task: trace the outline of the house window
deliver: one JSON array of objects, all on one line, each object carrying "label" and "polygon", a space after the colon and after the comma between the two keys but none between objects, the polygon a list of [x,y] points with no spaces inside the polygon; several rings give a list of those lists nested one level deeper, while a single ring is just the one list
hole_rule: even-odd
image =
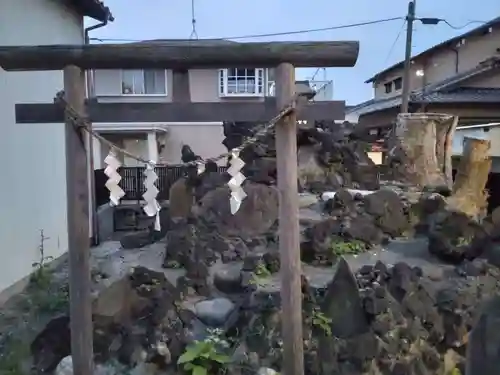
[{"label": "house window", "polygon": [[385,92],[386,93],[390,93],[392,90],[392,82],[388,82],[390,83],[386,83],[384,84]]},{"label": "house window", "polygon": [[228,69],[219,69],[219,94],[222,96],[262,96],[264,93],[264,69],[246,68],[232,68]]},{"label": "house window", "polygon": [[122,95],[166,95],[166,70],[159,70],[150,69],[146,70],[122,70]]},{"label": "house window", "polygon": [[397,91],[402,89],[402,78],[400,77],[394,80],[394,90]]}]

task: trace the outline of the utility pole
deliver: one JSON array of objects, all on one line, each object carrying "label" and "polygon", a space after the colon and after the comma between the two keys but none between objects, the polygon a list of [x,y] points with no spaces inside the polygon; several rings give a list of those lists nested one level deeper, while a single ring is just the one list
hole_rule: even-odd
[{"label": "utility pole", "polygon": [[404,63],[404,72],[403,77],[401,113],[407,113],[409,109],[408,109],[410,90],[410,78],[411,64],[412,46],[413,28],[413,24],[415,20],[415,1],[410,1],[408,5],[408,12],[406,18],[407,23],[406,38],[405,60]]}]

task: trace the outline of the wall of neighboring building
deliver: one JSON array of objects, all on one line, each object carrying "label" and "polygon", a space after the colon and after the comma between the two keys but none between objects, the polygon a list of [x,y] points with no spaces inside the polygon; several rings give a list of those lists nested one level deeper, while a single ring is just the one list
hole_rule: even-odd
[{"label": "wall of neighboring building", "polygon": [[[429,84],[433,84],[474,68],[483,61],[494,56],[500,57],[500,53],[496,50],[500,47],[498,41],[500,38],[500,29],[498,26],[480,35],[466,38],[463,43],[458,43],[453,46],[441,48],[437,51],[428,56],[424,56],[418,60],[413,61],[410,76],[410,89],[413,90],[419,89]],[[389,72],[378,79],[374,84],[374,98],[380,99],[386,98],[401,94],[401,90],[393,90],[389,93],[385,92],[385,84],[392,82],[397,78],[403,76],[403,69],[402,68]],[[419,70],[423,71],[423,75],[416,75]],[[486,86],[481,87],[500,87],[500,86]]]},{"label": "wall of neighboring building", "polygon": [[[452,144],[452,149],[453,155],[457,156],[463,154],[463,150],[464,142],[465,138],[488,139],[493,142],[491,135],[495,139],[495,128],[489,128],[473,127],[468,129],[457,129],[454,136]],[[493,147],[492,148],[492,156],[497,156]]]},{"label": "wall of neighboring building", "polygon": [[[60,124],[15,124],[15,103],[48,103],[52,102],[56,92],[63,88],[63,72],[5,72],[0,67],[0,122],[2,131],[0,153],[3,166],[0,194],[4,198],[2,203],[0,233],[0,257],[2,261],[0,272],[0,291],[4,290],[29,274],[32,270],[32,263],[39,261],[40,229],[47,238],[44,244],[45,256],[58,257],[67,251],[66,174],[64,125]],[[83,44],[82,19],[70,10],[51,0],[1,0],[0,23],[0,45]]]},{"label": "wall of neighboring building", "polygon": [[[199,124],[193,123],[194,124],[184,123],[186,124],[169,125],[168,133],[164,138],[165,146],[160,154],[160,160],[169,164],[176,164],[181,163],[181,149],[183,145],[189,145],[194,152],[205,159],[215,157],[227,151],[226,147],[222,143],[224,137],[222,123]],[[225,158],[218,163],[221,166],[226,164]]]},{"label": "wall of neighboring building", "polygon": [[[183,145],[189,145],[195,153],[205,159],[217,156],[228,150],[222,144],[224,137],[222,123],[215,123],[170,123],[166,128],[166,132],[156,132],[159,162],[169,164],[181,164],[181,149]],[[117,146],[124,149],[129,152],[144,159],[149,159],[150,153],[148,138],[148,132],[117,132],[102,134],[104,137]],[[109,152],[109,146],[101,143],[94,143],[94,169],[98,169],[105,168],[104,160]],[[144,166],[143,163],[139,162],[132,158],[120,154],[116,156],[121,162],[123,166],[130,167]],[[225,158],[219,162],[219,165],[225,165]]]},{"label": "wall of neighboring building", "polygon": [[100,102],[117,102],[134,103],[171,102],[172,100],[172,72],[168,70],[166,72],[166,95],[122,95],[122,70],[96,70],[93,72],[94,76],[94,95],[98,98]]},{"label": "wall of neighboring building", "polygon": [[[172,102],[172,71],[166,70],[166,95],[122,95],[122,74],[121,70],[96,70],[94,73],[94,86],[95,94],[100,102],[124,102],[133,103],[164,102]],[[189,71],[189,81],[190,85],[191,101],[196,102],[218,102],[227,100],[262,101],[263,97],[232,97],[224,98],[219,95],[219,69],[193,69]],[[264,87],[268,87],[266,82]]]},{"label": "wall of neighboring building", "polygon": [[449,78],[458,73],[461,73],[474,68],[487,59],[495,56],[500,57],[500,54],[496,51],[500,46],[498,42],[500,38],[500,29],[497,25],[496,29],[492,27],[491,32],[487,31],[483,34],[466,38],[463,43],[459,43],[449,48],[444,48],[433,54],[426,59],[425,73],[427,84],[434,83]]},{"label": "wall of neighboring building", "polygon": [[491,148],[490,153],[491,155],[496,157],[500,157],[500,127],[491,127],[488,133],[488,138],[491,142]]},{"label": "wall of neighboring building", "polygon": [[[399,78],[402,78],[403,74],[403,68],[399,69],[395,69],[394,71],[390,72],[379,79],[373,84],[374,90],[374,99],[383,99],[393,97],[401,94],[402,88],[397,88],[394,81]],[[423,65],[415,63],[411,65],[410,80],[410,90],[416,89],[422,86],[424,77],[418,75],[417,72],[423,69]],[[385,86],[387,84],[391,85],[391,92],[387,93]]]}]

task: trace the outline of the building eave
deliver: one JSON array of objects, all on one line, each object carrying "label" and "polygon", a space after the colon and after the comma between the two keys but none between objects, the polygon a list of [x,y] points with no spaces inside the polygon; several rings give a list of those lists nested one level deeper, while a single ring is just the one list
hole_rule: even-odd
[{"label": "building eave", "polygon": [[81,15],[89,17],[101,22],[111,22],[115,20],[111,13],[109,7],[105,6],[104,3],[98,0],[61,0],[62,2],[78,11]]},{"label": "building eave", "polygon": [[[497,17],[482,25],[438,44],[412,57],[412,60],[417,60],[430,55],[442,49],[448,48],[458,42],[462,39],[470,37],[478,34],[485,31],[492,27],[500,24],[500,17]],[[377,73],[369,79],[364,82],[367,83],[371,83],[377,80],[381,77],[395,70],[404,68],[404,61],[401,61]]]}]

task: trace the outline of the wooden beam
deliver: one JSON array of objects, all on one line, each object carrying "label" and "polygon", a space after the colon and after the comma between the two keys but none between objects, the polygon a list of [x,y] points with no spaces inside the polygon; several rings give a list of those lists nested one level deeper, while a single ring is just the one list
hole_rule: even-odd
[{"label": "wooden beam", "polygon": [[170,69],[212,69],[236,67],[274,67],[284,62],[291,63],[297,67],[351,67],[355,65],[359,52],[359,41],[334,41],[235,43],[216,43],[208,41],[176,41],[178,42],[85,45],[0,46],[0,67],[7,71],[25,71],[60,70],[69,65],[76,65],[83,69],[147,69],[151,68]]},{"label": "wooden beam", "polygon": [[[297,153],[297,116],[293,113],[280,121],[276,126],[276,146],[278,187],[280,195],[279,210],[279,245],[281,261],[281,292],[283,348],[283,373],[287,375],[304,375],[303,351],[301,270],[298,190]],[[285,62],[276,68],[276,92],[278,111],[282,110],[290,101],[295,94],[294,66]]]},{"label": "wooden beam", "polygon": [[[211,102],[189,103],[182,102],[174,103],[99,103],[92,101],[89,105],[88,112],[93,123],[154,122],[199,122],[232,121],[263,122],[268,121],[276,115],[276,98],[269,98],[262,102]],[[16,123],[56,123],[64,121],[64,113],[58,105],[50,104],[16,104]],[[300,120],[343,120],[345,112],[345,101],[322,101],[308,104],[298,109],[296,117]]]},{"label": "wooden beam", "polygon": [[[78,129],[68,120],[65,128],[66,150],[67,217],[68,229],[70,307],[71,349],[73,364],[74,375],[90,375],[94,373],[93,362],[93,347],[90,276],[89,253],[89,210],[87,156],[82,131]],[[84,73],[77,66],[69,66],[64,69],[64,88],[67,102],[80,113],[84,112],[85,92],[85,80]]]}]

